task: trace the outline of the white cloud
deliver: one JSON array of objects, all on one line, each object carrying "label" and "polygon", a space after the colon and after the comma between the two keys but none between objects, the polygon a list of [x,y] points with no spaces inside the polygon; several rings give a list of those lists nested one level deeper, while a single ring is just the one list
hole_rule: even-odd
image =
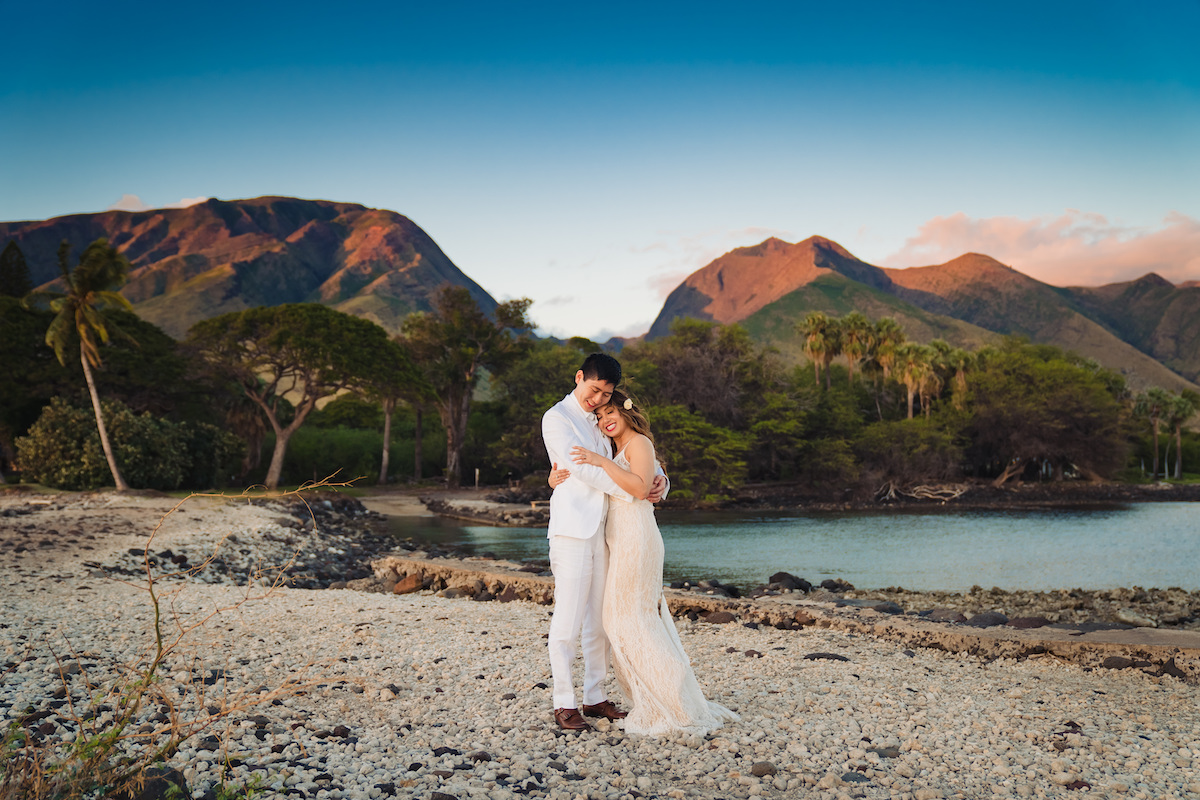
[{"label": "white cloud", "polygon": [[183,198],[176,202],[168,204],[162,207],[169,208],[186,208],[206,201],[211,198],[204,196],[192,198]]},{"label": "white cloud", "polygon": [[1027,219],[1012,217],[971,218],[962,212],[929,220],[896,252],[881,261],[884,266],[903,267],[943,263],[970,251],[985,254],[1045,283],[1061,286],[1099,285],[1136,279],[1152,271],[1177,284],[1200,277],[1200,220],[1175,212],[1168,213],[1159,228],[1151,229],[1117,225],[1101,214],[1069,210],[1058,216]]},{"label": "white cloud", "polygon": [[105,209],[107,210],[140,211],[148,210],[150,207],[143,202],[139,196],[131,194],[123,194],[121,198]]}]

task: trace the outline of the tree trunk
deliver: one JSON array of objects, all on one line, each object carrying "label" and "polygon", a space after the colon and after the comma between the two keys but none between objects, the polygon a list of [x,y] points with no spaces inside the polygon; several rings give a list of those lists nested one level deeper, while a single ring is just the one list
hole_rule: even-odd
[{"label": "tree trunk", "polygon": [[907,392],[907,417],[909,420],[913,419],[913,414],[914,392],[913,388],[906,386]]},{"label": "tree trunk", "polygon": [[1019,474],[1024,468],[1024,458],[1018,458],[1011,461],[1000,476],[995,479],[991,485],[995,488],[999,488],[1015,474]]},{"label": "tree trunk", "polygon": [[100,403],[95,386],[93,374],[81,344],[81,360],[96,419],[101,445],[111,471],[117,491],[129,491],[130,487],[126,483],[118,467],[111,447],[103,417]]},{"label": "tree trunk", "polygon": [[307,415],[315,405],[315,398],[304,400],[296,409],[295,416],[286,429],[281,427],[275,414],[268,404],[259,398],[251,395],[252,399],[266,411],[269,420],[276,433],[276,439],[272,458],[265,481],[266,488],[273,490],[277,488],[281,479],[282,469],[288,443],[291,436],[302,424]]},{"label": "tree trunk", "polygon": [[1156,416],[1152,421],[1153,431],[1153,455],[1152,480],[1158,480],[1159,454],[1159,420]]},{"label": "tree trunk", "polygon": [[292,430],[290,425],[288,429],[276,428],[276,438],[271,462],[269,466],[265,481],[266,488],[273,490],[277,488],[281,477],[283,461],[286,453],[287,446]]},{"label": "tree trunk", "polygon": [[395,405],[395,399],[385,399],[382,403],[384,414],[383,445],[381,459],[381,464],[378,481],[379,485],[386,485],[390,455],[390,444],[392,416]]},{"label": "tree trunk", "polygon": [[1175,428],[1176,446],[1177,450],[1175,471],[1174,476],[1176,480],[1182,479],[1182,424],[1177,424]]},{"label": "tree trunk", "polygon": [[448,488],[458,488],[461,484],[461,453],[465,440],[470,401],[470,392],[469,387],[463,394],[461,398],[452,398],[446,405],[446,415],[443,421],[447,435],[447,460],[446,475]]},{"label": "tree trunk", "polygon": [[419,482],[422,478],[423,442],[423,408],[420,404],[415,407],[415,427],[414,450],[414,481]]}]

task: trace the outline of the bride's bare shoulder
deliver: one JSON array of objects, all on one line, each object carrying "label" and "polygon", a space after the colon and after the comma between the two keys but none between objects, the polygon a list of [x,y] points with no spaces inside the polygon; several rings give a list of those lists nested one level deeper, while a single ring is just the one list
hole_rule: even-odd
[{"label": "bride's bare shoulder", "polygon": [[649,438],[642,434],[637,434],[636,437],[631,444],[639,450],[643,452],[648,452],[653,454],[655,450],[653,443]]}]

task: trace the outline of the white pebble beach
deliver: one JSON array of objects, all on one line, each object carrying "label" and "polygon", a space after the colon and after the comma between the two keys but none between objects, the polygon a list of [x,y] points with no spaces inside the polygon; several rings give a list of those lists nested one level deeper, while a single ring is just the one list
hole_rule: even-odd
[{"label": "white pebble beach", "polygon": [[[552,722],[545,637],[550,608],[528,602],[475,602],[420,593],[404,595],[282,588],[243,603],[247,587],[194,579],[168,582],[180,620],[194,620],[213,609],[226,608],[188,639],[189,674],[219,673],[202,705],[220,704],[222,693],[255,695],[302,676],[303,692],[244,709],[186,743],[169,763],[182,771],[195,798],[221,782],[257,780],[263,796],[325,798],[580,798],[880,798],[1123,797],[1159,800],[1200,796],[1200,688],[1169,676],[1155,677],[1133,670],[1092,670],[1046,658],[990,661],[831,630],[780,630],[677,620],[682,639],[707,696],[739,712],[742,720],[703,737],[648,738],[624,734],[619,723],[601,722],[593,733],[564,734]],[[6,724],[30,708],[42,709],[63,683],[53,652],[82,669],[64,680],[102,682],[116,664],[133,661],[150,645],[151,607],[135,576],[108,576],[82,562],[108,564],[140,543],[173,500],[93,495],[0,519],[7,531],[54,512],[63,531],[89,517],[105,519],[110,532],[57,548],[4,550],[0,563],[3,597],[0,651],[11,666],[0,685],[0,708]],[[265,544],[264,532],[281,532],[278,508],[196,498],[169,519],[153,548],[200,554],[235,532],[243,565],[286,557]],[[0,510],[29,503],[11,495],[0,500]],[[804,658],[818,652],[848,659]]]}]

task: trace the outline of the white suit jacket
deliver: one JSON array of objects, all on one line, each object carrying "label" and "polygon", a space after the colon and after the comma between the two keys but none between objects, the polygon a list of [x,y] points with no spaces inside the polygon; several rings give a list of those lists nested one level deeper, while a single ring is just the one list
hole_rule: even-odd
[{"label": "white suit jacket", "polygon": [[633,497],[618,486],[601,467],[571,463],[571,448],[577,445],[605,455],[611,455],[611,442],[600,430],[595,413],[584,410],[572,392],[543,415],[542,424],[543,439],[551,462],[571,470],[571,478],[556,487],[551,498],[548,538],[559,535],[586,540],[604,530],[609,494],[629,500]]}]

